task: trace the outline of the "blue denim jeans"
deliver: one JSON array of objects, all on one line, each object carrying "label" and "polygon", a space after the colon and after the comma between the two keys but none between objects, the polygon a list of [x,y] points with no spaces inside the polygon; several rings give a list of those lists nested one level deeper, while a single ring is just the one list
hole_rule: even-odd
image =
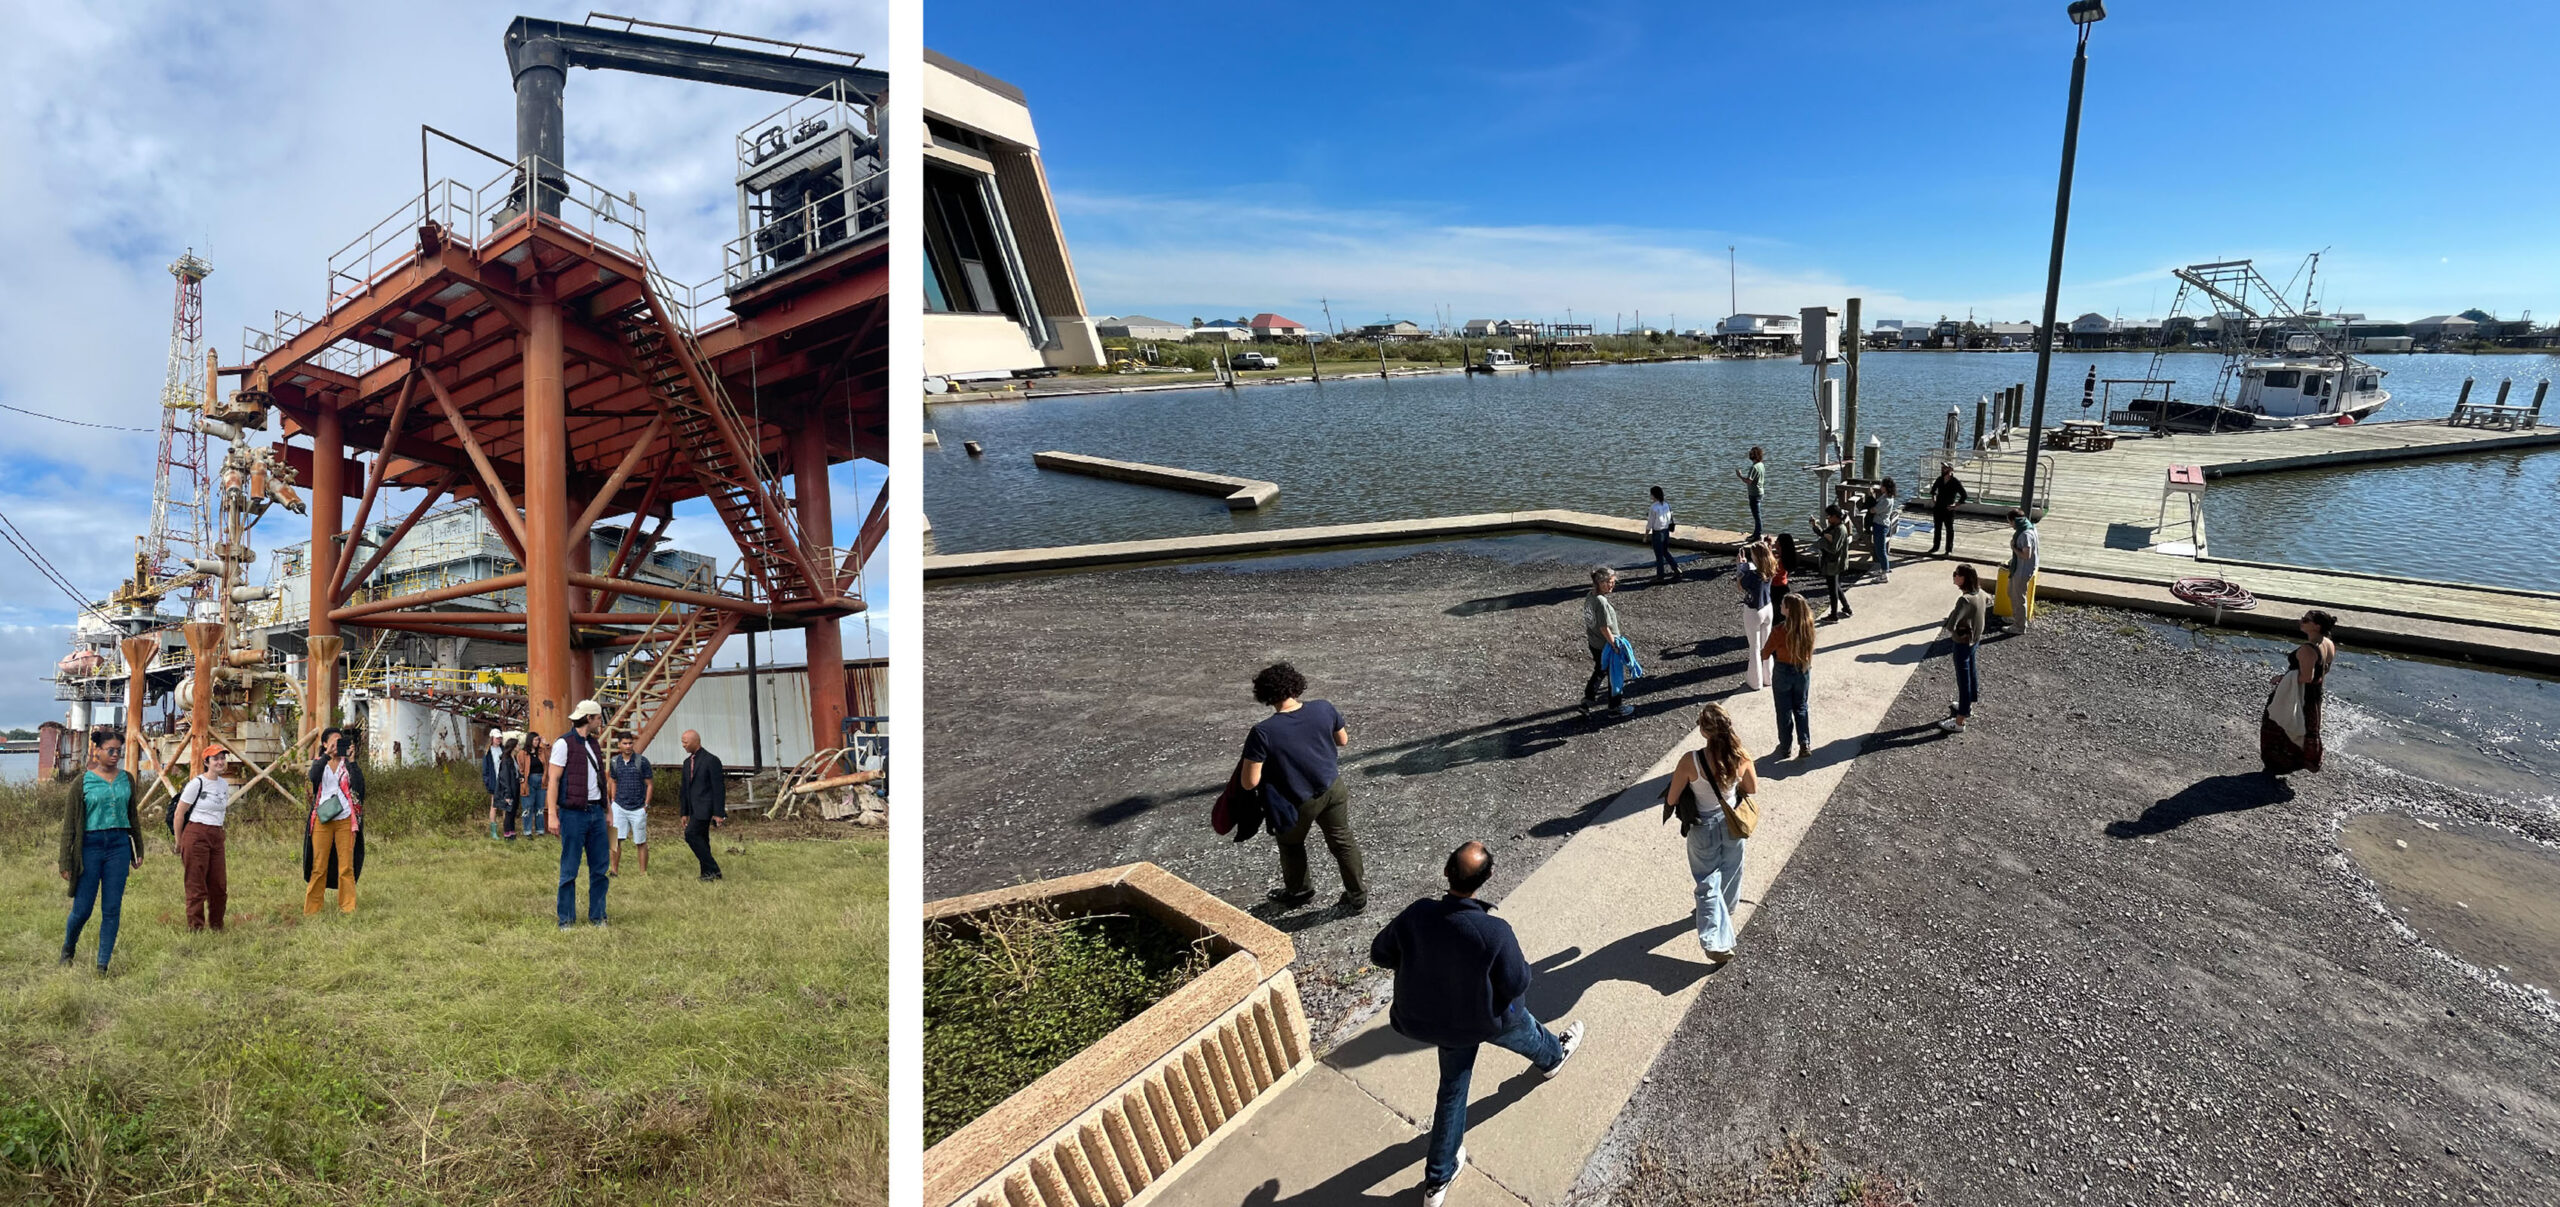
[{"label": "blue denim jeans", "polygon": [[[1479,1044],[1439,1046],[1440,1076],[1424,1171],[1426,1185],[1440,1187],[1456,1177],[1456,1160],[1466,1126],[1468,1093]],[[1521,1002],[1513,1002],[1505,1017],[1505,1029],[1488,1042],[1523,1056],[1541,1070],[1551,1069],[1564,1059],[1561,1040],[1535,1019]]]},{"label": "blue denim jeans", "polygon": [[605,923],[612,828],[602,806],[585,809],[562,808],[559,812],[559,832],[561,840],[560,872],[557,893],[557,924],[566,927],[575,922],[576,878],[581,855],[585,859],[589,876],[589,922]]},{"label": "blue denim jeans", "polygon": [[1678,568],[1668,546],[1669,532],[1656,529],[1648,534],[1650,544],[1654,554],[1654,572],[1658,577],[1668,573],[1676,573]]},{"label": "blue denim jeans", "polygon": [[1783,751],[1799,743],[1810,748],[1809,699],[1810,670],[1780,660],[1775,663],[1774,696],[1779,747]]},{"label": "blue denim jeans", "polygon": [[75,885],[72,908],[67,921],[63,950],[66,955],[72,953],[94,910],[103,902],[96,965],[101,969],[108,967],[120,927],[121,904],[132,862],[132,837],[124,830],[94,830],[84,833],[82,871]]},{"label": "blue denim jeans", "polygon": [[1762,496],[1757,490],[1749,494],[1749,504],[1752,517],[1752,538],[1756,540],[1762,536]]},{"label": "blue denim jeans", "polygon": [[1957,684],[1957,716],[1969,718],[1973,705],[1979,698],[1978,659],[1978,645],[1956,644],[1952,652]]},{"label": "blue denim jeans", "polygon": [[517,829],[520,836],[530,836],[546,833],[546,803],[539,791],[538,783],[533,790],[528,792],[519,802],[520,817]]},{"label": "blue denim jeans", "polygon": [[1889,574],[1890,567],[1889,546],[1889,530],[1884,524],[1872,523],[1868,527],[1877,569],[1880,574]]},{"label": "blue denim jeans", "polygon": [[1733,913],[1738,903],[1746,840],[1730,833],[1723,819],[1721,806],[1717,806],[1711,816],[1704,816],[1686,839],[1689,866],[1695,885],[1697,933],[1703,949],[1713,954],[1733,951],[1735,940]]}]

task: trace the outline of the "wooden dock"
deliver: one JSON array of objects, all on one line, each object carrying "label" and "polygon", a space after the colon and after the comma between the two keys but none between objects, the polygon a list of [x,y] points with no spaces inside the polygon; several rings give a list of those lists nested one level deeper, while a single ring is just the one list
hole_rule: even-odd
[{"label": "wooden dock", "polygon": [[[2209,529],[2190,535],[2184,499],[2172,499],[2165,522],[2160,517],[2163,485],[2171,465],[2202,465],[2208,482],[2250,474],[2377,463],[2560,445],[2560,428],[2547,426],[2506,431],[2451,426],[2434,419],[2280,431],[2129,439],[2104,452],[2045,451],[2043,461],[2052,473],[2048,512],[2038,526],[2044,567],[2070,577],[2162,588],[2179,577],[2204,576],[2229,579],[2293,616],[2306,607],[2394,616],[2418,621],[2505,629],[2560,639],[2560,594],[2494,586],[2231,561],[2210,557]],[[2007,526],[1989,517],[1961,516],[1957,521],[1961,554],[1987,567],[2007,560]],[[2206,556],[2152,549],[2192,540]],[[1897,550],[1926,548],[1925,539],[1897,540]],[[2483,567],[2473,558],[2455,564],[2477,575]],[[2209,517],[2215,504],[2208,484],[2202,509]],[[1905,493],[1917,501],[1924,484]]]}]

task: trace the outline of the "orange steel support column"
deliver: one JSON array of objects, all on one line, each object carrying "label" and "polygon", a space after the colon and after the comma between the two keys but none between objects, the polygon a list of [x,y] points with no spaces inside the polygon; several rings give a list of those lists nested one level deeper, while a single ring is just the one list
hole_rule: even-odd
[{"label": "orange steel support column", "polygon": [[[847,706],[841,619],[825,615],[804,625],[812,751],[823,751],[840,747]],[[833,544],[832,506],[825,442],[815,431],[792,442],[797,512],[804,538],[818,547]],[[813,568],[824,574],[832,569],[833,559],[821,555],[812,559]]]},{"label": "orange steel support column", "polygon": [[[335,539],[342,529],[344,496],[343,469],[345,455],[341,414],[325,401],[317,410],[311,430],[313,446],[309,509],[312,534],[306,561],[306,579],[309,590],[308,633],[311,638],[339,637],[339,625],[328,616],[333,606],[331,594],[339,548]],[[337,723],[335,712],[338,697],[337,662],[334,653],[327,659],[312,657],[306,659],[306,730],[322,729]]]},{"label": "orange steel support column", "polygon": [[192,659],[192,678],[189,705],[189,734],[183,756],[192,771],[200,769],[205,749],[212,743],[214,689],[217,670],[223,659],[223,638],[227,628],[220,622],[191,622],[184,623],[183,629]]},{"label": "orange steel support column", "polygon": [[[595,654],[591,649],[573,648],[568,657],[570,691],[576,700],[592,698],[595,688]],[[592,573],[592,538],[583,536],[566,544],[567,566],[572,573]],[[583,588],[572,588],[573,612],[591,612],[595,594]]]},{"label": "orange steel support column", "polygon": [[573,517],[568,504],[567,477],[568,460],[562,321],[558,303],[546,293],[527,307],[527,337],[523,358],[524,483],[522,493],[527,544],[526,591],[529,727],[548,737],[566,733],[568,709],[577,699],[571,677],[571,605],[565,537]]}]

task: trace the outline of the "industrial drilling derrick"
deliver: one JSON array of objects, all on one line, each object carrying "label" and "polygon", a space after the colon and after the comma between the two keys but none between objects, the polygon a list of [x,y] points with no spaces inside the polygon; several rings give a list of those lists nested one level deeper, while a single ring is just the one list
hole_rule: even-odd
[{"label": "industrial drilling derrick", "polygon": [[[209,482],[206,434],[196,425],[208,387],[208,354],[203,345],[203,281],[213,268],[190,249],[167,267],[175,282],[171,335],[160,409],[159,444],[149,531],[139,541],[135,576],[126,593],[140,602],[169,588],[170,579],[191,574],[191,563],[206,552]],[[191,606],[203,593],[192,585],[187,589]]]}]

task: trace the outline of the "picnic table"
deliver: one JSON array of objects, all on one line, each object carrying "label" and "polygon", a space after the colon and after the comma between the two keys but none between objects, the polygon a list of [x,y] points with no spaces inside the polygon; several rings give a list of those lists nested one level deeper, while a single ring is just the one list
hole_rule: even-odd
[{"label": "picnic table", "polygon": [[2115,434],[2107,430],[2105,424],[2095,420],[2066,420],[2057,429],[2046,433],[2046,448],[2073,451],[2104,451],[2113,448],[2116,442]]},{"label": "picnic table", "polygon": [[2532,426],[2538,421],[2538,408],[2520,405],[2463,402],[2456,405],[2447,420],[2448,426],[2495,428],[2506,430]]}]

